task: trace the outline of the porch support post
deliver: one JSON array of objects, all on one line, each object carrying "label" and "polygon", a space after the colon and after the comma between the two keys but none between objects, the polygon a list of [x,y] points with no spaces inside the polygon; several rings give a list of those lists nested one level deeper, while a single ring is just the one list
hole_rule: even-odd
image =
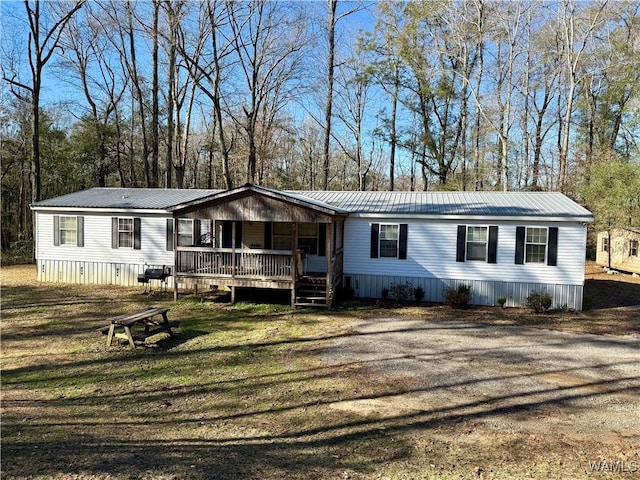
[{"label": "porch support post", "polygon": [[327,306],[330,306],[331,298],[331,292],[333,285],[333,266],[332,255],[334,250],[334,246],[332,242],[333,238],[333,220],[327,224],[325,238],[326,236],[325,247],[325,252],[327,265],[326,272],[326,300],[325,302]]},{"label": "porch support post", "polygon": [[291,299],[291,307],[295,307],[296,292],[298,275],[297,272],[297,265],[298,233],[298,226],[296,222],[293,222],[292,225],[291,240],[292,239],[291,245],[292,249],[292,276]]},{"label": "porch support post", "polygon": [[175,216],[172,220],[174,225],[173,226],[173,240],[174,262],[173,268],[174,286],[174,301],[177,301],[179,296],[178,287],[177,275],[178,269],[178,257],[179,253],[177,248],[178,244],[177,240],[178,234],[178,230],[176,227]]},{"label": "porch support post", "polygon": [[232,223],[232,274],[232,278],[235,278],[236,270],[236,223],[234,220]]}]

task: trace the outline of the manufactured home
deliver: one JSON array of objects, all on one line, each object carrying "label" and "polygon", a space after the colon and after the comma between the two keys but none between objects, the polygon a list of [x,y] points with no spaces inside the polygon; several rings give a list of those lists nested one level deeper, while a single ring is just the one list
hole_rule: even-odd
[{"label": "manufactured home", "polygon": [[181,290],[227,286],[234,296],[237,288],[270,288],[290,291],[292,305],[330,306],[339,291],[347,286],[358,297],[379,298],[395,284],[422,287],[425,301],[442,302],[444,289],[464,284],[471,286],[473,304],[494,305],[499,297],[506,297],[508,306],[523,305],[531,291],[551,293],[555,307],[582,308],[587,224],[594,220],[590,212],[560,193],[524,192],[389,192],[285,191],[249,184],[229,190],[175,190],[119,188],[95,188],[39,202],[32,206],[36,217],[36,255],[39,281],[133,285],[147,267],[171,266],[172,275],[169,280],[177,298]]},{"label": "manufactured home", "polygon": [[607,231],[599,232],[597,236],[597,244],[596,263],[604,267],[616,270],[633,273],[640,274],[640,227],[628,228],[611,229],[611,232]]}]

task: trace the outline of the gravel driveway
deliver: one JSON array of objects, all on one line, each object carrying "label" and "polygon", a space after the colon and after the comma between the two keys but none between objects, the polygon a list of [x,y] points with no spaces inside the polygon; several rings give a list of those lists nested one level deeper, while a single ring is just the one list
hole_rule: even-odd
[{"label": "gravel driveway", "polygon": [[360,321],[352,325],[354,334],[339,339],[322,353],[323,362],[333,365],[360,363],[367,366],[371,375],[397,379],[399,389],[383,397],[336,403],[335,408],[388,417],[427,411],[435,415],[472,418],[493,429],[510,432],[556,432],[578,441],[596,436],[601,441],[640,445],[640,335],[604,336],[568,333],[530,328],[492,326],[454,321],[434,321],[379,318]]}]

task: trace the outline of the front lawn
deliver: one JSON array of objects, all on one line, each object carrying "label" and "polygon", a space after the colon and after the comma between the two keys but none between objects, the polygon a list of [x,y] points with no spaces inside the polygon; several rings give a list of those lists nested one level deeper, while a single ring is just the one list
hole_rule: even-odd
[{"label": "front lawn", "polygon": [[[397,307],[355,304],[335,311],[292,311],[286,306],[240,304],[232,306],[195,296],[173,302],[171,294],[141,295],[139,289],[36,283],[34,266],[2,267],[2,478],[148,479],[414,478],[470,478],[492,465],[494,479],[523,475],[532,464],[551,478],[563,478],[557,463],[542,465],[544,461],[557,462],[570,455],[573,446],[555,442],[544,446],[536,439],[509,434],[485,436],[462,422],[428,423],[409,429],[405,423],[381,422],[375,413],[350,412],[334,405],[355,399],[379,398],[404,387],[404,379],[374,375],[366,364],[345,362],[331,366],[323,364],[317,355],[335,339],[350,333],[349,324],[357,319],[379,315],[421,318],[458,319],[594,332],[627,333],[638,328],[636,313],[608,315],[606,310],[539,316],[495,308],[455,310],[440,306]],[[155,348],[131,350],[125,345],[105,348],[105,337],[95,330],[105,325],[105,318],[150,305],[169,306],[169,319],[181,321],[177,336]]]}]

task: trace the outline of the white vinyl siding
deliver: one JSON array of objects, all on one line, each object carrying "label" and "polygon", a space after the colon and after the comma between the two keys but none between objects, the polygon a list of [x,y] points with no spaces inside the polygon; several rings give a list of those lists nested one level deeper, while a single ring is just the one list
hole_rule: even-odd
[{"label": "white vinyl siding", "polygon": [[98,262],[139,265],[143,272],[144,264],[153,265],[173,265],[173,251],[166,251],[166,220],[168,215],[140,216],[142,240],[140,249],[127,248],[119,249],[112,249],[112,215],[107,213],[99,215],[84,212],[84,248],[69,246],[62,248],[54,246],[54,214],[37,212],[36,226],[37,246],[37,260],[76,261],[80,259],[89,262]]},{"label": "white vinyl siding", "polygon": [[586,227],[579,222],[556,223],[530,222],[529,226],[559,227],[557,259],[558,267],[534,263],[519,265],[514,263],[517,226],[522,226],[524,222],[495,222],[499,229],[497,249],[497,263],[479,262],[456,262],[457,225],[464,224],[470,226],[486,226],[486,224],[469,220],[384,219],[385,224],[391,221],[400,223],[409,222],[409,246],[407,260],[399,263],[395,258],[379,258],[374,260],[370,259],[370,218],[350,217],[345,222],[344,274],[362,274],[453,279],[483,280],[582,285],[584,277],[586,233]]}]

